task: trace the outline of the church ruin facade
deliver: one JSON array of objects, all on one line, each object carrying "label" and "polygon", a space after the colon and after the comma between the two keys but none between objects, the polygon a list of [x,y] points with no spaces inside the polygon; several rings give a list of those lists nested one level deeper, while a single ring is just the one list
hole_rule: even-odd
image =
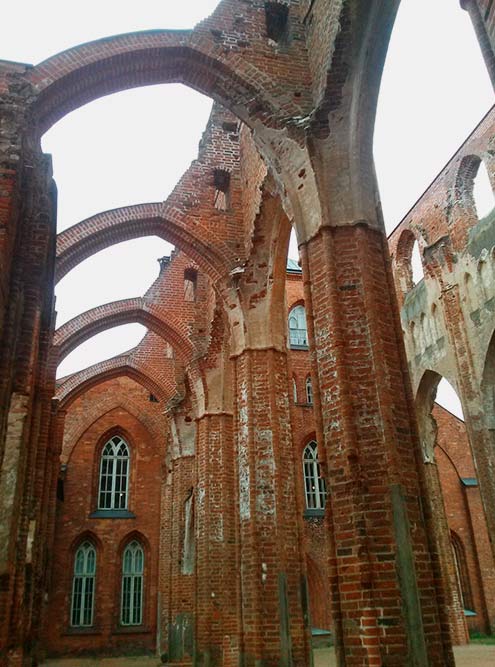
[{"label": "church ruin facade", "polygon": [[[385,236],[372,153],[374,118],[382,69],[399,1],[317,0],[222,0],[213,14],[191,30],[159,30],[112,37],[69,49],[35,66],[0,61],[0,666],[23,667],[46,655],[113,654],[142,650],[179,665],[308,666],[316,630],[330,631],[339,666],[408,665],[454,666],[452,644],[466,642],[469,628],[491,633],[495,622],[494,283],[494,217],[478,218],[472,195],[473,178],[483,161],[495,188],[494,111],[490,112],[391,236]],[[56,186],[39,138],[69,112],[101,96],[137,86],[181,82],[213,98],[213,109],[195,160],[166,200],[105,211],[56,234]],[[176,246],[170,257],[161,258],[158,277],[143,297],[104,304],[57,328],[53,285],[86,258],[114,244],[143,236],[159,236]],[[96,333],[129,322],[141,322],[149,331],[137,348],[56,381],[55,370],[65,356]],[[465,0],[489,69],[495,56],[495,7],[487,0]],[[464,408],[465,423],[433,404],[441,376],[455,385]],[[410,261],[414,242],[420,246],[425,280],[413,286]],[[301,262],[286,262],[291,228],[296,230]]]}]

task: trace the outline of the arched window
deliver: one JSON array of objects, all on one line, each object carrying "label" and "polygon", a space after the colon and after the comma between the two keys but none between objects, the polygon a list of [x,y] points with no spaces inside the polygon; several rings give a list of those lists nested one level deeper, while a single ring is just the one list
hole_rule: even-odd
[{"label": "arched window", "polygon": [[290,311],[288,320],[289,330],[289,339],[291,347],[308,347],[308,341],[306,319],[305,308],[301,305],[296,306]]},{"label": "arched window", "polygon": [[303,466],[304,482],[306,505],[307,509],[324,509],[326,498],[326,486],[325,481],[321,476],[320,465],[318,460],[317,443],[311,440],[306,446],[303,452]]},{"label": "arched window", "polygon": [[113,436],[104,446],[101,457],[99,493],[99,501],[98,508],[105,510],[116,510],[127,509],[128,486],[129,470],[129,450],[125,441],[119,436]]},{"label": "arched window", "polygon": [[122,625],[138,625],[142,624],[143,614],[143,588],[144,554],[143,549],[137,540],[134,540],[128,544],[123,553],[122,572],[121,622]]},{"label": "arched window", "polygon": [[78,627],[87,627],[93,624],[94,595],[95,591],[96,559],[96,551],[93,545],[89,541],[85,541],[80,545],[75,554],[72,590],[71,611],[71,626]]},{"label": "arched window", "polygon": [[311,376],[308,376],[306,380],[306,395],[307,403],[312,405],[313,403],[313,395],[312,380]]},{"label": "arched window", "polygon": [[472,594],[465,554],[464,547],[459,536],[452,531],[451,534],[451,539],[454,556],[454,560],[455,564],[457,581],[461,597],[461,601],[464,609],[467,610],[473,611],[474,607]]}]

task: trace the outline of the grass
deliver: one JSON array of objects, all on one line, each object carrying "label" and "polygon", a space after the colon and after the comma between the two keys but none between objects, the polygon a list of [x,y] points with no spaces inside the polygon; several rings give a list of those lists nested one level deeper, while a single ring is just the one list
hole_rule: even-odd
[{"label": "grass", "polygon": [[470,643],[474,644],[489,645],[495,645],[495,635],[486,635],[482,633],[477,632],[475,633],[473,632],[470,637]]}]

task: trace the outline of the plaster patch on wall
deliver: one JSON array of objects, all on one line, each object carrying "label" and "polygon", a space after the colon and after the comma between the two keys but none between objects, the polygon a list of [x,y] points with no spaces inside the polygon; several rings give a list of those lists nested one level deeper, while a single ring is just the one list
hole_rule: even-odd
[{"label": "plaster patch on wall", "polygon": [[[241,406],[239,410],[238,454],[239,486],[239,510],[241,520],[245,520],[250,519],[250,478],[249,463],[248,440],[248,410],[246,406]],[[245,385],[241,387],[241,397],[247,397],[247,389]]]},{"label": "plaster patch on wall", "polygon": [[255,438],[257,443],[259,454],[256,467],[256,508],[259,513],[266,515],[276,515],[274,486],[275,474],[275,465],[273,447],[273,432],[268,429],[260,429],[255,431]]}]

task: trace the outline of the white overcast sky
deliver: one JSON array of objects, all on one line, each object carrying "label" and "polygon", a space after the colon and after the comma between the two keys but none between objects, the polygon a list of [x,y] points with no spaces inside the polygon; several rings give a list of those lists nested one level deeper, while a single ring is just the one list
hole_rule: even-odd
[{"label": "white overcast sky", "polygon": [[[459,0],[402,0],[390,46],[381,89],[375,135],[375,158],[387,230],[393,229],[492,105],[493,93],[468,14],[459,8]],[[59,231],[99,211],[133,203],[163,200],[193,159],[211,107],[210,100],[191,90],[175,84],[131,90],[103,98],[74,111],[54,126],[43,138],[43,150],[52,154],[59,195]],[[119,0],[88,0],[81,2],[62,0],[20,0],[9,5],[7,19],[0,23],[0,58],[33,64],[73,45],[118,33],[157,28],[189,28],[212,12],[218,0],[182,0],[178,3],[153,0],[130,3]],[[170,252],[170,246],[157,238],[144,238],[117,245],[87,260],[62,280],[57,289],[58,325],[89,308],[105,302],[143,294],[157,275],[157,258]],[[71,354],[59,368],[59,377],[134,347],[145,331],[140,325],[126,325],[98,335]]]}]

